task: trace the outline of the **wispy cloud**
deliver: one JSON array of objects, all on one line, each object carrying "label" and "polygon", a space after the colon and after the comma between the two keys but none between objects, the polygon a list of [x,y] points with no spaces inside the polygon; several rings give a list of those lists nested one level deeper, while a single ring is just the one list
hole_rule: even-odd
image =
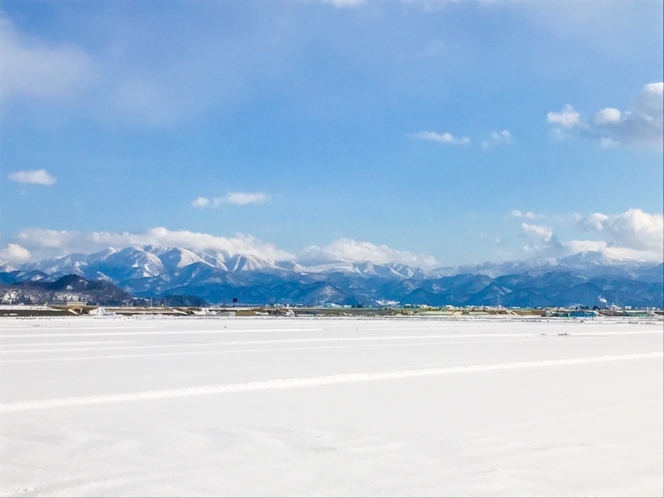
[{"label": "wispy cloud", "polygon": [[453,145],[465,145],[470,144],[471,140],[467,137],[456,137],[447,132],[440,133],[431,131],[421,131],[407,134],[408,138],[435,142]]},{"label": "wispy cloud", "polygon": [[664,123],[663,113],[664,111],[664,82],[656,82],[645,85],[634,99],[632,107],[627,110],[622,110],[612,107],[606,107],[596,112],[591,119],[583,118],[582,114],[568,103],[560,112],[548,112],[547,117],[547,122],[554,126],[552,133],[553,139],[559,140],[576,136],[583,138],[597,140],[602,147],[613,147],[619,145],[644,145],[653,146],[661,150],[663,145]]},{"label": "wispy cloud", "polygon": [[73,97],[98,77],[98,69],[92,58],[82,49],[74,45],[59,45],[47,44],[36,38],[26,36],[16,30],[8,18],[0,14],[0,53],[2,53],[2,90],[0,97],[4,100],[15,98],[36,99],[60,99]]},{"label": "wispy cloud", "polygon": [[214,198],[199,197],[191,202],[191,206],[199,208],[212,207],[216,207],[224,204],[235,205],[263,204],[268,202],[272,199],[270,195],[262,192],[255,192],[251,193],[247,192],[231,192],[222,197]]},{"label": "wispy cloud", "polygon": [[184,37],[152,43],[149,32],[170,29],[167,18],[155,13],[149,29],[138,28],[141,22],[136,20],[135,29],[118,29],[123,35],[112,33],[107,46],[95,47],[75,41],[75,33],[69,41],[54,40],[44,33],[25,29],[12,21],[10,17],[0,13],[0,52],[2,56],[2,111],[17,103],[21,103],[23,112],[43,112],[43,101],[52,102],[59,115],[77,114],[103,122],[117,122],[134,127],[170,127],[185,119],[199,115],[212,104],[223,104],[246,91],[245,78],[251,80],[266,71],[280,72],[282,68],[273,61],[280,56],[278,45],[262,45],[260,51],[255,51],[257,37],[263,36],[262,29],[289,30],[287,26],[271,22],[257,23],[259,33],[243,31],[239,38],[247,43],[224,44],[228,38],[216,32],[209,35],[216,37],[214,43],[199,43],[208,33],[193,37]]},{"label": "wispy cloud", "polygon": [[50,185],[54,184],[57,181],[44,169],[40,169],[38,170],[33,170],[19,171],[9,174],[8,178],[12,181],[19,183]]},{"label": "wispy cloud", "polygon": [[482,147],[486,149],[494,146],[501,145],[509,145],[512,141],[512,134],[507,130],[503,130],[499,132],[495,131],[491,131],[488,139],[482,141]]},{"label": "wispy cloud", "polygon": [[531,211],[523,212],[520,210],[515,209],[510,212],[511,217],[520,218],[534,219],[538,217],[542,217],[541,215],[537,215]]},{"label": "wispy cloud", "polygon": [[152,245],[180,247],[193,250],[200,250],[211,249],[225,251],[232,255],[236,254],[251,255],[270,260],[289,260],[295,257],[288,252],[281,250],[271,244],[263,242],[250,235],[239,234],[234,237],[225,237],[204,233],[181,230],[173,231],[163,227],[155,227],[144,231],[135,233],[125,232],[94,232],[62,231],[42,229],[31,229],[22,231],[17,234],[16,239],[22,246],[35,252],[63,255],[76,252],[89,253],[111,247],[117,248]]},{"label": "wispy cloud", "polygon": [[268,194],[260,192],[251,193],[241,192],[233,192],[219,199],[215,199],[215,203],[222,203],[236,205],[261,204],[264,203],[269,202],[270,198]]},{"label": "wispy cloud", "polygon": [[329,3],[333,5],[338,8],[355,7],[364,3],[365,3],[365,0],[323,0],[323,3]]},{"label": "wispy cloud", "polygon": [[126,247],[155,246],[180,247],[192,250],[220,250],[232,255],[238,254],[255,256],[263,259],[295,261],[302,259],[328,261],[370,262],[379,264],[398,263],[421,267],[432,267],[437,264],[433,257],[391,248],[385,245],[380,245],[349,239],[339,239],[324,247],[311,246],[303,250],[299,258],[293,254],[249,235],[238,234],[233,237],[224,237],[205,233],[186,231],[173,231],[163,227],[156,227],[140,232],[84,232],[63,230],[31,229],[19,232],[14,243],[9,244],[0,254],[0,261],[23,262],[33,257],[39,258],[77,253],[90,253],[111,247],[117,249]]},{"label": "wispy cloud", "polygon": [[419,59],[423,59],[439,55],[444,52],[445,48],[445,43],[441,41],[436,39],[429,43],[422,49],[416,52],[415,58]]}]

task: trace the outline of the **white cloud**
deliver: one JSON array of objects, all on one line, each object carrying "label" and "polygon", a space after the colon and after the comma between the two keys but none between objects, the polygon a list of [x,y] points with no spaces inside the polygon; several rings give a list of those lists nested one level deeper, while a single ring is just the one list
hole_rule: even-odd
[{"label": "white cloud", "polygon": [[657,252],[661,255],[664,250],[664,216],[660,214],[652,214],[646,213],[639,209],[630,209],[623,213],[615,215],[608,215],[600,213],[594,213],[578,222],[582,229],[588,231],[596,231],[607,235],[611,246],[621,246],[633,249]]},{"label": "white cloud", "polygon": [[581,115],[570,104],[566,104],[560,112],[549,112],[547,115],[547,123],[559,125],[565,128],[570,128],[582,126]]},{"label": "white cloud", "polygon": [[436,261],[433,257],[425,255],[419,255],[406,251],[392,249],[385,245],[376,245],[369,242],[363,242],[345,238],[334,241],[326,247],[311,246],[305,250],[305,257],[310,258],[317,258],[325,260],[338,260],[358,262],[362,262],[367,261],[380,264],[393,263],[398,263],[421,267],[432,267],[436,265]]},{"label": "white cloud", "polygon": [[521,228],[523,233],[528,236],[536,238],[541,239],[545,242],[550,242],[553,236],[553,232],[552,228],[548,226],[527,224],[528,223],[522,223]]},{"label": "white cloud", "polygon": [[645,85],[641,92],[637,95],[635,105],[641,111],[651,116],[661,118],[663,105],[664,91],[664,82],[653,82]]},{"label": "white cloud", "polygon": [[73,97],[98,77],[98,71],[92,58],[83,50],[70,44],[50,45],[17,32],[8,18],[0,15],[0,52],[2,56],[2,84],[0,96],[3,100],[16,97],[30,99],[56,99]]},{"label": "white cloud", "polygon": [[[271,244],[263,242],[251,236],[239,234],[234,237],[224,237],[203,233],[184,231],[172,231],[162,227],[155,227],[139,233],[119,232],[93,232],[61,231],[42,229],[25,230],[17,234],[16,239],[20,244],[10,244],[16,262],[21,256],[25,262],[30,256],[30,250],[37,259],[73,253],[90,253],[112,247],[118,249],[126,247],[155,246],[180,247],[192,250],[222,250],[232,255],[237,254],[252,255],[263,259],[297,261],[296,256]],[[368,261],[379,264],[400,263],[420,267],[432,267],[437,264],[434,257],[393,249],[385,245],[379,245],[347,239],[338,239],[325,247],[311,246],[303,251],[302,257],[308,259],[314,258],[326,261],[339,260],[358,262]]]},{"label": "white cloud", "polygon": [[295,257],[291,254],[277,248],[271,244],[265,243],[251,236],[240,234],[234,237],[223,237],[202,233],[186,231],[172,231],[162,227],[155,227],[139,233],[119,232],[91,232],[61,231],[38,229],[32,229],[19,232],[16,238],[22,245],[35,250],[54,250],[61,255],[75,252],[88,253],[111,247],[117,248],[148,245],[173,246],[196,250],[212,249],[225,251],[231,254],[247,254],[270,260],[289,260]]},{"label": "white cloud", "polygon": [[330,3],[334,5],[334,6],[338,8],[349,7],[354,7],[362,4],[366,1],[364,0],[323,0],[324,3]]},{"label": "white cloud", "polygon": [[587,240],[572,240],[564,244],[565,255],[571,255],[589,251],[598,252],[611,259],[620,260],[626,260],[662,262],[662,255],[651,251],[645,251],[622,246],[612,246],[605,241]]},{"label": "white cloud", "polygon": [[606,107],[597,112],[592,123],[584,121],[576,110],[568,104],[560,113],[547,113],[547,121],[551,124],[559,126],[551,132],[558,140],[573,136],[578,136],[599,141],[601,147],[612,147],[620,144],[629,145],[647,145],[662,149],[664,130],[664,83],[656,82],[645,85],[636,96],[631,109],[623,110],[611,107]]},{"label": "white cloud", "polygon": [[209,205],[211,201],[207,198],[203,197],[198,197],[198,198],[192,201],[191,204],[194,207],[205,207]]},{"label": "white cloud", "polygon": [[597,233],[604,237],[599,240],[581,240],[559,241],[551,227],[522,223],[521,228],[523,234],[534,240],[533,245],[528,245],[523,248],[531,254],[548,257],[557,257],[573,255],[581,252],[594,251],[599,252],[610,258],[660,262],[664,260],[664,215],[646,213],[639,209],[630,209],[623,213],[612,215],[596,213],[584,217],[580,216],[576,217],[577,226],[585,231]]},{"label": "white cloud", "polygon": [[510,212],[511,217],[520,218],[534,219],[538,217],[542,217],[541,215],[537,215],[531,211],[525,212],[515,209]]},{"label": "white cloud", "polygon": [[271,199],[271,195],[261,192],[248,193],[246,192],[232,192],[222,197],[210,199],[203,197],[199,197],[191,202],[191,206],[199,208],[210,207],[216,207],[223,204],[238,205],[260,204],[269,202]]},{"label": "white cloud", "polygon": [[577,254],[583,252],[603,252],[607,249],[608,245],[606,241],[600,240],[573,240],[564,243],[563,247],[565,248],[565,254]]},{"label": "white cloud", "polygon": [[44,169],[38,169],[40,170],[19,171],[9,174],[8,178],[13,181],[19,183],[39,184],[44,185],[50,185],[54,184],[56,180]]},{"label": "white cloud", "polygon": [[595,124],[601,125],[610,124],[614,124],[620,122],[621,118],[621,111],[615,108],[607,107],[598,112],[595,116]]},{"label": "white cloud", "polygon": [[237,205],[258,204],[269,202],[270,198],[270,195],[260,192],[251,193],[241,192],[232,192],[221,198],[217,198],[214,200],[216,205],[221,203]]},{"label": "white cloud", "polygon": [[4,249],[0,251],[0,263],[22,263],[26,262],[30,260],[31,254],[28,250],[21,246],[17,244],[9,243]]},{"label": "white cloud", "polygon": [[32,248],[47,248],[62,249],[75,251],[79,250],[80,243],[84,240],[84,235],[78,232],[70,231],[61,231],[45,229],[27,229],[18,233],[16,237],[22,244]]},{"label": "white cloud", "polygon": [[618,146],[619,144],[618,142],[612,139],[605,137],[604,137],[600,139],[600,145],[604,148],[612,148]]},{"label": "white cloud", "polygon": [[512,134],[507,130],[503,130],[499,132],[493,131],[490,134],[490,138],[482,142],[482,147],[486,149],[493,146],[510,144],[512,140]]},{"label": "white cloud", "polygon": [[447,132],[441,133],[430,131],[420,131],[422,132],[411,133],[406,136],[412,139],[417,139],[436,142],[445,144],[462,145],[466,145],[470,143],[470,139],[467,137],[462,137],[458,138]]}]

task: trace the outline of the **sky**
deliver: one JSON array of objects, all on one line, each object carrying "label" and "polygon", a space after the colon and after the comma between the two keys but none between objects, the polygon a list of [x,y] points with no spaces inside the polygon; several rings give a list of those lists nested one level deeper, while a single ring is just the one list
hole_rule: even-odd
[{"label": "sky", "polygon": [[211,246],[273,259],[339,259],[395,262],[431,267],[562,256],[597,250],[612,258],[661,261],[664,235],[662,141],[663,1],[361,1],[39,1],[4,1],[0,5],[0,262],[19,263],[62,254],[141,244],[178,245],[199,250]]}]

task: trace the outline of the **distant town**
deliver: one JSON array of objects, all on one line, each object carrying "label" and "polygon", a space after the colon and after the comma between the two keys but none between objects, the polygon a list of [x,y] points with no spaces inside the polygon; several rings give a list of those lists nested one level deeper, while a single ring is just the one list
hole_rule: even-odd
[{"label": "distant town", "polygon": [[268,306],[252,306],[242,305],[202,307],[198,306],[168,306],[164,305],[126,306],[103,306],[73,301],[65,303],[45,303],[41,305],[18,304],[10,305],[0,305],[0,317],[14,317],[18,318],[37,317],[67,317],[82,316],[103,318],[122,317],[205,317],[209,318],[220,317],[312,317],[331,318],[335,317],[377,318],[381,317],[448,318],[521,318],[526,319],[553,318],[590,319],[601,317],[622,317],[664,319],[664,310],[656,308],[644,308],[620,307],[613,305],[603,308],[574,307],[570,308],[558,307],[536,308],[513,308],[482,306],[467,306],[461,307],[449,306],[437,307],[407,304],[402,306],[371,307],[330,304],[316,307],[272,305]]}]

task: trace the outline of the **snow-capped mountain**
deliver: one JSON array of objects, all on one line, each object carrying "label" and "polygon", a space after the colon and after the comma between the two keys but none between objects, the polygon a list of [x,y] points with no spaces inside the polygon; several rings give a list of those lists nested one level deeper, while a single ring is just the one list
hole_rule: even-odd
[{"label": "snow-capped mountain", "polygon": [[175,247],[143,246],[141,247],[109,248],[93,254],[74,254],[12,267],[4,264],[0,272],[0,284],[45,280],[52,281],[65,275],[77,275],[89,280],[106,280],[137,297],[157,297],[169,295],[195,295],[212,302],[229,302],[234,297],[249,303],[321,304],[327,302],[370,305],[385,301],[438,305],[449,304],[501,304],[507,306],[534,306],[580,304],[595,305],[602,294],[614,301],[641,306],[662,306],[662,283],[664,279],[664,265],[607,258],[604,254],[588,252],[558,259],[542,259],[425,270],[401,264],[336,260],[274,261],[246,254],[233,254],[219,250],[197,250]]},{"label": "snow-capped mountain", "polygon": [[318,274],[339,273],[390,278],[425,278],[426,272],[422,269],[396,263],[378,264],[370,262],[356,262],[339,260],[329,261],[307,261],[299,263],[288,261],[277,261],[262,259],[253,255],[232,254],[219,250],[192,250],[183,248],[155,246],[111,248],[92,254],[72,254],[61,257],[23,264],[17,268],[26,271],[40,271],[53,276],[68,274],[75,274],[90,278],[107,278],[119,282],[131,279],[155,277],[159,275],[173,273],[194,264],[200,264],[232,273],[243,272],[276,273],[290,272],[304,274]]},{"label": "snow-capped mountain", "polygon": [[195,263],[199,263],[231,272],[244,271],[267,271],[279,269],[278,263],[247,255],[232,255],[220,250],[196,251],[182,248],[155,246],[144,246],[142,247],[127,247],[120,249],[109,248],[93,254],[75,254],[24,264],[19,267],[24,271],[39,270],[51,275],[75,274],[87,277],[101,274],[115,281],[139,278],[146,278],[176,271]]}]

